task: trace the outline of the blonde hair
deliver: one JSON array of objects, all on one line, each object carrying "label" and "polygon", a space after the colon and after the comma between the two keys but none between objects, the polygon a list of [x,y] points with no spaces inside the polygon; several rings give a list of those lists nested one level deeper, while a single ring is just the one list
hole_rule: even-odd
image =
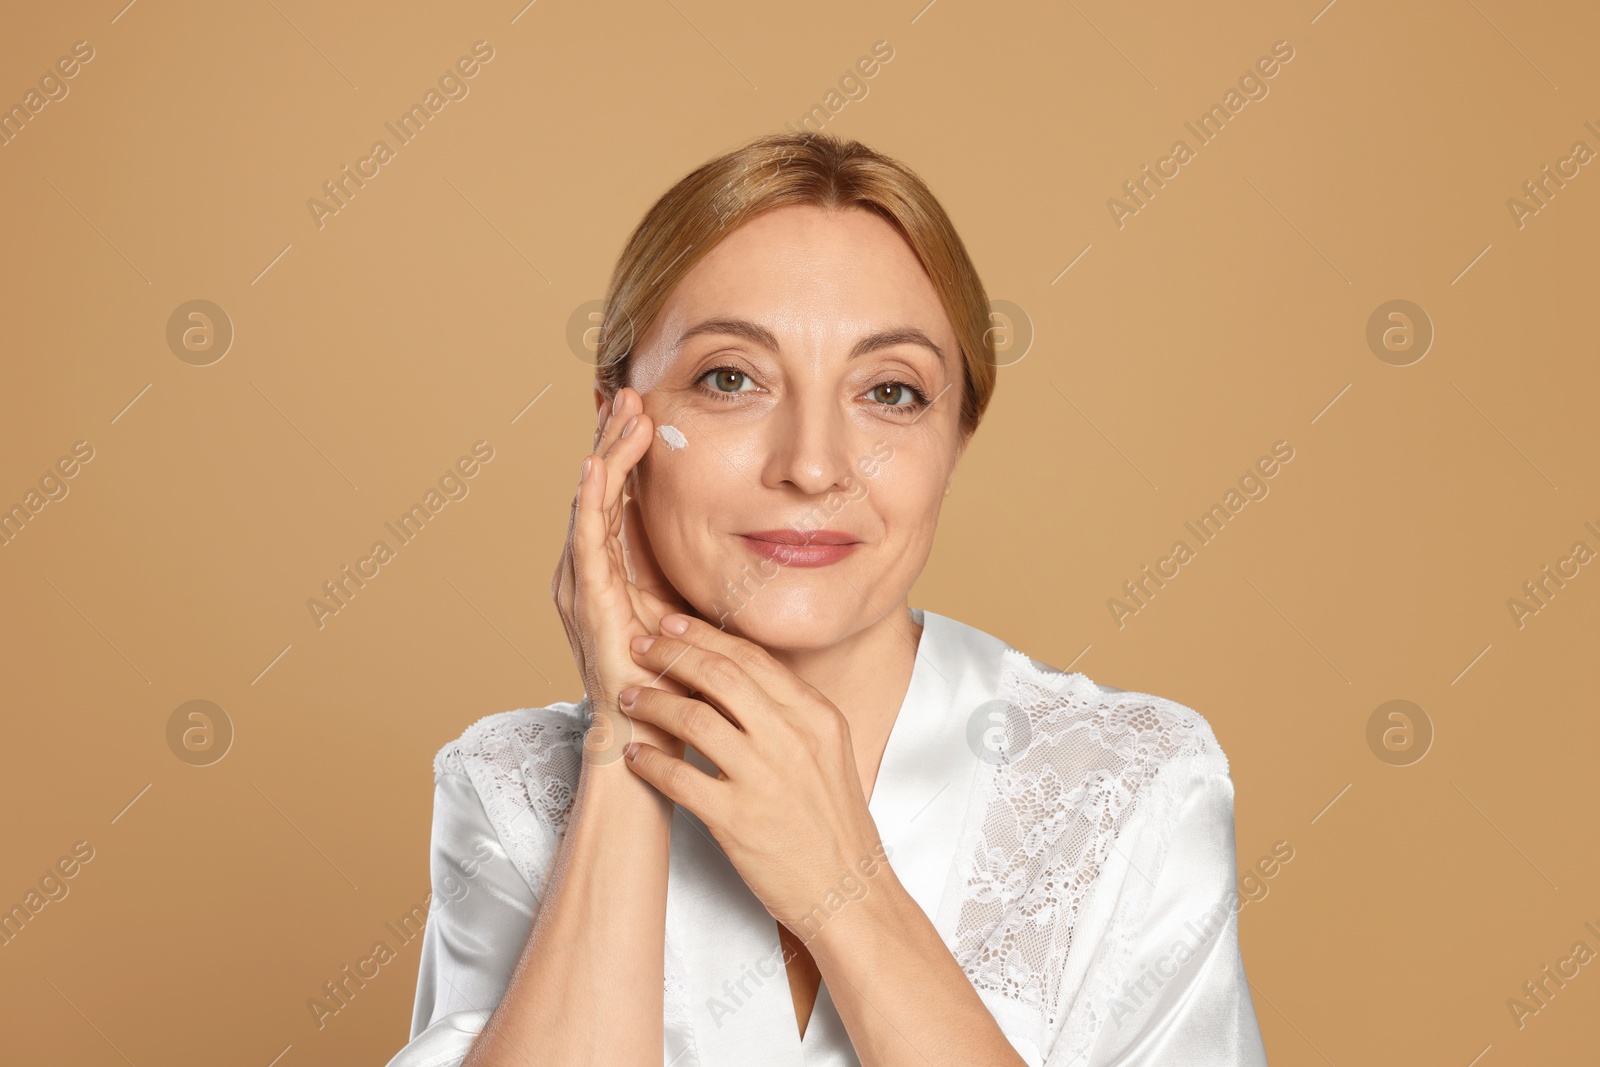
[{"label": "blonde hair", "polygon": [[631,234],[617,262],[606,295],[596,356],[598,385],[609,398],[627,383],[632,342],[647,331],[674,287],[722,238],[759,213],[789,205],[809,205],[835,210],[856,208],[872,211],[890,223],[908,243],[930,279],[958,339],[966,370],[959,426],[965,436],[974,432],[992,395],[997,371],[989,302],[974,265],[945,211],[923,181],[904,165],[853,140],[843,141],[829,134],[789,133],[760,136],[690,172],[655,202]]}]

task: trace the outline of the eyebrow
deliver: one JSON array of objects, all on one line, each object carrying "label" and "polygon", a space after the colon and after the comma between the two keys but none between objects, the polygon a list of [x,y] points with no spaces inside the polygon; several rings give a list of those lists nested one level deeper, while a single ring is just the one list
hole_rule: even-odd
[{"label": "eyebrow", "polygon": [[[701,322],[684,331],[674,346],[675,353],[692,338],[707,334],[725,334],[739,337],[774,352],[781,351],[776,336],[764,326],[750,320],[735,318],[713,318]],[[903,344],[913,344],[925,347],[933,352],[943,367],[947,362],[944,351],[921,330],[914,327],[902,326],[872,333],[859,339],[846,358],[852,359],[871,352]]]}]

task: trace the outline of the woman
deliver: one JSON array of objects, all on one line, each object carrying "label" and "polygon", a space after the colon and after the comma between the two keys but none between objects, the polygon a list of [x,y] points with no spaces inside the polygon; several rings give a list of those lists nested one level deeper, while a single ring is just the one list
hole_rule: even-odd
[{"label": "woman", "polygon": [[585,699],[485,717],[436,756],[432,912],[426,927],[411,1040],[390,1067],[521,1065],[690,1065],[1265,1064],[1237,941],[1232,792],[1226,760],[1204,719],[1170,700],[1107,688],[1036,662],[985,632],[906,602],[930,551],[941,503],[996,384],[988,301],[961,241],[929,189],[900,163],[830,136],[767,136],[706,164],[671,188],[631,234],[608,293],[596,392],[600,419],[552,587],[584,684]]}]

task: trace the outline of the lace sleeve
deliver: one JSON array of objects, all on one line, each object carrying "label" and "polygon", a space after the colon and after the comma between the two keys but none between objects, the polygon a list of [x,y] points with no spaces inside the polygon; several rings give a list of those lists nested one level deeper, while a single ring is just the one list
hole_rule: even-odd
[{"label": "lace sleeve", "polygon": [[435,775],[456,774],[470,780],[488,817],[530,887],[538,888],[562,836],[575,794],[581,768],[582,744],[588,716],[586,701],[502,713],[481,719],[435,756]]},{"label": "lace sleeve", "polygon": [[[1005,759],[983,762],[973,788],[976,814],[962,836],[955,912],[950,918],[952,951],[1013,1045],[1034,1067],[1084,1067],[1125,977],[1194,776],[1227,775],[1227,761],[1204,717],[1182,705],[1154,695],[1101,688],[1081,674],[1063,674],[1008,649],[999,688],[1010,721]],[[1181,885],[1173,891],[1190,904]]]}]

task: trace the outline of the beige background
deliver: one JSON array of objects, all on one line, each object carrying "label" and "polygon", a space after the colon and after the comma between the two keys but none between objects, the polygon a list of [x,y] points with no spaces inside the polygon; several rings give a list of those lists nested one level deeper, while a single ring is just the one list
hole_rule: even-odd
[{"label": "beige background", "polygon": [[[0,104],[17,102],[81,39],[95,55],[0,153],[5,219],[0,505],[17,504],[78,440],[95,453],[0,554],[5,758],[0,904],[16,904],[80,840],[95,856],[0,954],[0,1006],[7,1063],[380,1064],[406,1041],[418,955],[413,941],[320,1030],[306,1002],[426,896],[432,753],[478,716],[580,694],[547,586],[593,421],[591,370],[567,345],[569,321],[599,295],[627,232],[667,185],[707,158],[803,116],[881,39],[895,54],[824,127],[903,158],[932,184],[961,230],[994,298],[1022,308],[1035,337],[1011,367],[949,497],[936,549],[911,601],[993,632],[1042,660],[1186,703],[1206,715],[1232,760],[1241,868],[1287,840],[1295,853],[1241,915],[1243,950],[1273,1065],[1592,1063],[1600,1014],[1600,964],[1589,963],[1519,1029],[1505,1003],[1600,926],[1592,666],[1600,607],[1600,565],[1588,564],[1519,629],[1506,602],[1581,540],[1600,550],[1593,319],[1600,166],[1592,162],[1519,228],[1506,202],[1600,126],[1593,5],[1463,2],[987,5],[826,3],[765,9],[697,0],[324,6],[293,0],[8,6],[0,36]],[[495,455],[418,538],[319,630],[305,605],[481,439]],[[1119,629],[1106,604],[1280,439],[1295,455],[1225,530]],[[495,51],[456,99],[320,229],[306,204],[480,39]],[[1156,159],[1280,39],[1295,57],[1121,229],[1106,202]],[[1436,734],[1422,761],[1395,767],[1368,748],[1368,717],[1391,698],[1419,704]],[[1420,305],[1437,334],[1421,361],[1393,367],[1367,346],[1368,318],[1395,298]],[[195,367],[168,348],[167,320],[194,298],[220,305],[237,334],[223,359]],[[195,767],[168,746],[168,720],[191,699],[218,704],[236,731],[225,759]]]}]

